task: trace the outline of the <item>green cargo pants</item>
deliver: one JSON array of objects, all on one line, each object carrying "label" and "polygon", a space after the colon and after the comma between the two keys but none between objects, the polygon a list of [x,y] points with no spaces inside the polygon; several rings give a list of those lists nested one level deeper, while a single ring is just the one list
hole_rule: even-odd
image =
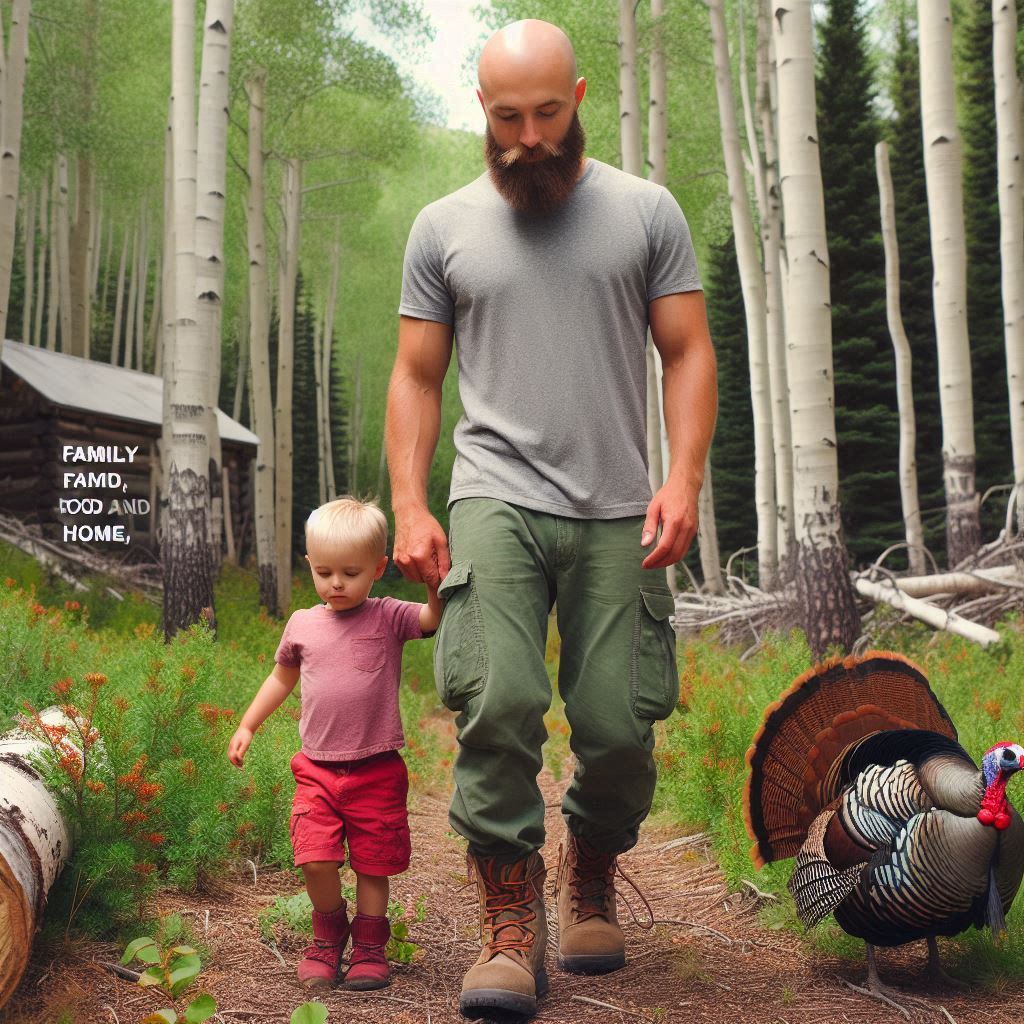
[{"label": "green cargo pants", "polygon": [[603,852],[620,853],[636,844],[639,826],[650,810],[656,778],[652,723],[669,716],[678,701],[679,682],[675,659],[675,635],[669,619],[674,607],[662,570],[642,570],[641,517],[606,520],[571,519],[517,507],[489,497],[457,500],[450,514],[451,569],[439,589],[446,602],[435,645],[435,677],[441,701],[457,714],[459,748],[454,768],[455,792],[449,814],[452,827],[469,840],[472,853],[511,861],[538,849],[544,842],[544,806],[537,780],[547,734],[543,718],[553,696],[544,661],[549,612],[556,605],[561,647],[558,686],[565,703],[576,767],[561,808],[570,830]]}]

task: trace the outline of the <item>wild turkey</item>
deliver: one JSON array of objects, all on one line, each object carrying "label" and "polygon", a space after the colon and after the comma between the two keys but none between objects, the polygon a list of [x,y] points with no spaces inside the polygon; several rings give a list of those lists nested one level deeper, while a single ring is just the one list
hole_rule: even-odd
[{"label": "wild turkey", "polygon": [[789,884],[801,920],[810,928],[831,913],[842,928],[867,943],[869,990],[880,997],[887,991],[878,979],[873,946],[892,946],[927,938],[930,970],[942,974],[935,937],[955,935],[973,925],[999,932],[1024,875],[1024,822],[1005,797],[1006,783],[1021,767],[1024,749],[1016,743],[997,743],[985,753],[981,771],[957,741],[957,731],[918,667],[897,653],[870,652],[860,657],[833,660],[804,673],[765,713],[764,722],[746,756],[750,772],[745,792],[745,816],[756,865],[795,856],[795,869]]}]

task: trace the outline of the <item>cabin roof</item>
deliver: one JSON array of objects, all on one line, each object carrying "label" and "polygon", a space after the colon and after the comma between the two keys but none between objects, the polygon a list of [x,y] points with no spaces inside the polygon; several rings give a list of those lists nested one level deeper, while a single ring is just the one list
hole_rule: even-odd
[{"label": "cabin roof", "polygon": [[[2,365],[55,405],[138,423],[162,426],[163,381],[162,377],[6,340],[2,350]],[[259,437],[217,408],[216,413],[220,439],[241,444],[258,445]]]}]

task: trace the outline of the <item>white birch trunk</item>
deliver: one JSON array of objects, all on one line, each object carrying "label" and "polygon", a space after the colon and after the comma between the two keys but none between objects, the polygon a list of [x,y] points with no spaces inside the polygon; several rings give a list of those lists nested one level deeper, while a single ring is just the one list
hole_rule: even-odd
[{"label": "white birch trunk", "polygon": [[634,0],[619,0],[619,82],[620,142],[622,154],[622,170],[641,177],[643,170],[643,164],[639,112],[639,93],[636,74],[637,42]]},{"label": "white birch trunk", "polygon": [[106,235],[106,248],[101,265],[102,285],[99,302],[99,309],[106,311],[108,294],[110,275],[110,266],[113,250],[113,242],[115,233],[114,228],[113,218],[111,217],[107,226]]},{"label": "white birch trunk", "polygon": [[60,315],[60,266],[58,232],[58,177],[55,165],[50,184],[49,255],[49,283],[47,305],[47,350],[56,351],[58,328],[58,322]]},{"label": "white birch trunk", "polygon": [[842,536],[839,503],[831,335],[829,271],[815,106],[815,77],[810,0],[789,0],[788,9],[777,11],[772,24],[778,64],[779,154],[789,281],[786,314],[794,458],[794,508],[798,552],[796,577],[800,611],[813,657],[818,658],[834,643],[849,650],[861,629],[848,569],[848,556]]},{"label": "white birch trunk", "polygon": [[124,287],[129,245],[129,233],[127,228],[124,233],[120,258],[118,267],[115,296],[115,309],[110,354],[110,363],[115,366],[119,365],[123,315]]},{"label": "white birch trunk", "polygon": [[777,566],[777,524],[771,402],[767,353],[765,285],[747,194],[732,86],[723,0],[710,0],[709,8],[722,146],[728,179],[731,216],[743,296],[747,334],[755,449],[755,507],[757,520],[759,583],[763,590],[775,590]]},{"label": "white birch trunk", "polygon": [[292,421],[294,366],[294,326],[302,193],[302,161],[290,157],[285,162],[285,180],[283,201],[284,223],[282,235],[283,249],[280,262],[278,356],[276,398],[274,422],[276,454],[275,459],[275,515],[278,574],[278,603],[283,612],[290,607],[292,575],[291,571],[292,547],[291,543],[293,480],[293,430]]},{"label": "white birch trunk", "polygon": [[195,12],[193,0],[174,0],[172,8],[172,63],[175,262],[173,359],[164,366],[164,401],[170,423],[162,450],[165,510],[161,551],[164,574],[164,629],[167,639],[202,618],[213,621],[213,583],[209,555],[210,523],[209,426],[213,414],[209,402],[209,354],[197,325],[195,230],[196,175],[195,62],[194,58]]},{"label": "white birch trunk", "polygon": [[95,214],[93,218],[93,233],[90,243],[90,252],[91,260],[90,264],[89,283],[90,301],[94,302],[97,296],[100,269],[102,261],[101,255],[104,238],[104,213],[102,201],[102,192],[94,202]]},{"label": "white birch trunk", "polygon": [[148,254],[149,244],[149,219],[148,204],[144,203],[142,212],[136,274],[138,280],[135,313],[135,323],[134,334],[135,338],[134,357],[132,365],[134,369],[141,371],[144,367],[145,312],[148,282],[149,258]]},{"label": "white birch trunk", "polygon": [[975,553],[980,546],[979,497],[976,491],[975,468],[976,456],[974,430],[971,367],[966,305],[966,250],[962,190],[962,147],[955,114],[950,0],[918,0],[921,97],[925,169],[934,273],[933,296],[938,351],[940,402],[943,433],[944,484],[947,507],[947,553],[951,567]]},{"label": "white birch trunk", "polygon": [[887,143],[881,142],[876,145],[876,166],[880,198],[881,227],[885,259],[887,320],[895,354],[895,369],[900,428],[899,470],[902,509],[910,570],[918,576],[926,571],[922,524],[919,505],[916,460],[916,427],[912,383],[912,358],[900,311],[900,288],[899,257],[893,193]]},{"label": "white birch trunk", "polygon": [[240,422],[243,400],[245,396],[247,382],[249,375],[249,319],[248,296],[245,301],[241,304],[239,315],[239,324],[237,337],[238,357],[238,363],[232,409],[232,418]]},{"label": "white birch trunk", "polygon": [[[163,256],[162,277],[162,309],[154,362],[154,373],[161,376],[164,371],[164,365],[171,366],[173,361],[175,302],[174,286],[176,270],[174,222],[173,110],[173,98],[168,105],[168,117],[165,138],[165,150],[162,252]],[[169,420],[164,427],[165,435],[169,430]]]},{"label": "white birch trunk", "polygon": [[[207,0],[204,24],[198,128],[197,198],[196,202],[197,300],[199,326],[209,357],[209,405],[212,410],[218,406],[221,372],[221,330],[224,284],[224,234],[227,136],[229,99],[228,80],[233,8],[233,0]],[[219,569],[223,548],[221,538],[224,531],[224,497],[221,486],[222,449],[215,416],[210,417],[210,480],[218,483],[211,493],[212,537],[210,556],[215,569]]]},{"label": "white birch trunk", "polygon": [[34,267],[34,260],[36,225],[35,221],[36,207],[36,190],[30,189],[26,195],[24,210],[24,294],[21,339],[27,345],[31,340],[31,315],[33,303]]},{"label": "white birch trunk", "polygon": [[72,334],[69,346],[64,349],[79,357],[88,358],[91,314],[90,283],[94,210],[93,205],[93,175],[91,158],[88,153],[80,152],[75,162],[75,219],[70,226],[69,265],[69,284],[71,311]]},{"label": "white birch trunk", "polygon": [[[71,853],[71,832],[61,812],[57,798],[44,784],[32,763],[33,759],[50,749],[49,744],[21,728],[0,737],[0,952],[0,1008],[9,1000],[25,970],[48,893]],[[45,727],[69,729],[72,738],[78,735],[73,722],[55,707],[39,713]],[[68,740],[63,740],[69,753],[81,754]]]},{"label": "white birch trunk", "polygon": [[260,72],[249,78],[245,85],[249,103],[248,118],[248,166],[247,233],[249,276],[249,299],[252,426],[259,439],[255,475],[255,533],[260,599],[271,615],[279,615],[287,609],[279,606],[277,588],[278,567],[275,540],[275,457],[274,416],[271,395],[269,356],[269,309],[268,274],[264,216],[265,197],[263,139],[265,72]]},{"label": "white birch trunk", "polygon": [[[3,64],[0,82],[2,89],[0,112],[0,354],[6,337],[10,286],[15,239],[15,226],[19,189],[24,86],[28,54],[28,37],[31,0],[13,0],[7,50],[2,53]],[[0,48],[4,42],[0,30]]]},{"label": "white birch trunk", "polygon": [[1000,243],[1005,344],[1006,350],[1017,532],[1024,532],[1024,207],[1024,169],[1022,165],[1021,87],[1016,68],[1017,13],[1015,4],[1007,0],[992,0],[996,120],[998,139],[998,185],[1000,216]]},{"label": "white birch trunk", "polygon": [[59,289],[60,345],[62,352],[74,354],[72,350],[73,339],[70,261],[69,214],[68,209],[69,189],[67,157],[61,152],[57,158],[57,203],[56,210],[57,250],[60,270],[58,275]]},{"label": "white birch trunk", "polygon": [[328,500],[332,500],[338,496],[335,476],[331,413],[331,375],[332,353],[338,289],[341,267],[341,242],[339,238],[336,243],[333,253],[332,274],[327,303],[322,350],[323,364],[321,374],[323,382],[323,421],[322,433],[325,462],[325,486]]},{"label": "white birch trunk", "polygon": [[42,329],[46,305],[46,275],[50,233],[48,220],[49,198],[49,178],[45,175],[39,190],[39,250],[36,283],[37,296],[32,340],[32,344],[39,348],[42,341]]},{"label": "white birch trunk", "polygon": [[710,452],[705,461],[705,474],[698,500],[698,543],[704,591],[710,594],[721,595],[725,593],[725,587],[722,572],[719,543],[717,535]]},{"label": "white birch trunk", "polygon": [[130,369],[133,367],[133,355],[135,343],[136,311],[138,288],[140,253],[141,220],[144,215],[144,206],[140,212],[139,219],[135,223],[132,239],[131,257],[129,263],[129,281],[127,305],[125,312],[125,329],[123,366]]},{"label": "white birch trunk", "polygon": [[793,460],[784,312],[783,284],[784,278],[781,256],[781,195],[777,164],[774,54],[768,0],[762,0],[758,7],[758,49],[757,53],[758,107],[764,147],[764,189],[765,207],[760,212],[763,264],[765,277],[767,346],[772,412],[772,434],[774,447],[775,495],[777,518],[778,577],[781,582],[790,579],[795,542],[793,507]]}]

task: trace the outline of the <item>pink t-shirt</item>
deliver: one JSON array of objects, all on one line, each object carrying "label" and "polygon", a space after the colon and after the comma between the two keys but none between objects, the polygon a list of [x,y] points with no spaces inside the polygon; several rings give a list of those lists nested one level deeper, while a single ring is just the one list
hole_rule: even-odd
[{"label": "pink t-shirt", "polygon": [[398,696],[402,647],[407,640],[423,637],[419,622],[420,605],[385,597],[368,599],[357,608],[336,612],[324,604],[296,611],[289,619],[274,658],[280,665],[301,669],[301,704],[300,735],[304,754],[313,760],[348,761],[403,747],[405,741],[400,717]]}]

